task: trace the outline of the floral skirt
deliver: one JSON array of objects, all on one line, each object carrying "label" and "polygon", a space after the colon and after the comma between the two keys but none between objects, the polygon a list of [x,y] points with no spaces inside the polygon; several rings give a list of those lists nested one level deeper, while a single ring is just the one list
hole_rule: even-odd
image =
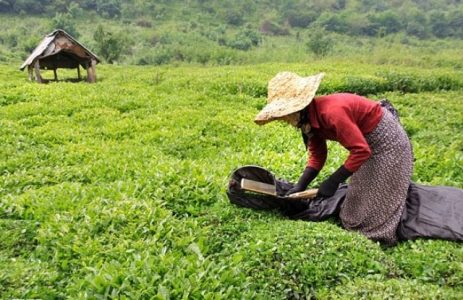
[{"label": "floral skirt", "polygon": [[383,116],[377,127],[365,137],[372,151],[371,157],[351,177],[345,201],[341,207],[340,216],[343,225],[346,229],[360,232],[369,238],[391,245],[397,242],[396,230],[404,208],[413,170],[413,157],[411,145],[406,133],[397,119],[387,109],[383,108]]}]

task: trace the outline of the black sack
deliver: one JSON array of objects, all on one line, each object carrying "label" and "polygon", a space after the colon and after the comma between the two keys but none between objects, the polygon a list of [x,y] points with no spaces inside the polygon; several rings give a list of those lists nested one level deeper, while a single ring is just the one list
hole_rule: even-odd
[{"label": "black sack", "polygon": [[[262,210],[274,208],[290,218],[311,221],[321,221],[331,218],[339,219],[339,212],[347,191],[347,185],[341,185],[333,196],[328,198],[316,198],[312,200],[289,200],[281,197],[295,185],[282,179],[276,179],[274,175],[266,169],[255,166],[245,166],[234,171],[231,177],[227,194],[231,202],[239,206]],[[412,240],[418,238],[434,238],[458,241],[463,241],[463,189],[441,186],[427,186],[411,183],[409,189],[405,208],[396,232],[401,240]],[[257,194],[241,190],[240,184],[242,177],[270,184],[276,184],[278,197]]]},{"label": "black sack", "polygon": [[463,190],[458,188],[442,186],[428,186],[412,183],[409,188],[406,204],[406,208],[403,213],[397,231],[398,237],[403,240],[412,240],[418,238],[436,238],[457,241],[463,241]]},{"label": "black sack", "polygon": [[[293,219],[298,219],[310,221],[322,221],[327,219],[333,217],[338,219],[339,210],[347,190],[347,185],[344,185],[339,188],[335,195],[329,198],[317,198],[310,200],[292,200],[283,198],[286,192],[293,188],[294,184],[284,180],[275,178],[273,174],[266,169],[256,166],[244,166],[234,171],[230,179],[227,195],[231,203],[244,207],[261,210],[267,210],[276,209],[284,215]],[[276,185],[277,197],[259,194],[241,190],[240,181],[244,178],[274,185]]]}]

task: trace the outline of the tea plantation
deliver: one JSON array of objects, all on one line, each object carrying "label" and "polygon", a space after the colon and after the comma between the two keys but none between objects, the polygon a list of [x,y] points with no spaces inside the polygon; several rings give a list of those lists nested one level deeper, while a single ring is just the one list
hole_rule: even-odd
[{"label": "tea plantation", "polygon": [[[18,71],[16,65],[0,65],[0,298],[81,299],[252,299],[318,298],[323,299],[395,298],[400,299],[463,299],[463,249],[460,243],[436,240],[406,241],[393,248],[384,248],[354,232],[347,232],[333,221],[315,223],[289,220],[274,212],[259,212],[230,205],[225,193],[229,175],[235,168],[248,164],[263,165],[279,176],[295,181],[304,167],[306,155],[299,132],[276,122],[260,128],[252,120],[266,102],[266,84],[278,71],[289,70],[306,76],[324,70],[326,76],[319,93],[346,91],[367,95],[373,99],[388,98],[400,111],[402,121],[413,143],[415,156],[414,182],[463,188],[463,76],[460,70],[449,67],[424,68],[351,63],[334,59],[326,59],[310,64],[266,64],[251,66],[205,67],[185,66],[143,67],[97,66],[97,84],[61,82],[41,85],[26,80],[27,75]],[[341,164],[348,154],[335,143],[331,145],[327,164],[313,185],[317,185]]]}]

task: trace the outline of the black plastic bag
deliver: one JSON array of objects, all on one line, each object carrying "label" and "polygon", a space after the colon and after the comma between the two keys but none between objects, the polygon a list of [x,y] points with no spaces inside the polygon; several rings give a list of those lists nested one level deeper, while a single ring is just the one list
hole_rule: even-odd
[{"label": "black plastic bag", "polygon": [[[328,198],[317,198],[310,200],[294,200],[284,199],[283,195],[295,185],[282,179],[276,179],[274,175],[266,169],[256,166],[245,166],[234,171],[231,177],[227,194],[231,202],[240,206],[256,209],[276,209],[289,218],[311,221],[321,221],[331,218],[339,219],[339,213],[347,191],[347,185],[341,185],[333,196]],[[458,241],[463,241],[463,189],[441,186],[426,186],[411,182],[404,211],[397,229],[397,234],[401,240],[410,240],[418,238],[434,238]],[[258,181],[276,186],[278,196],[267,196],[241,190],[240,183],[242,178]]]}]

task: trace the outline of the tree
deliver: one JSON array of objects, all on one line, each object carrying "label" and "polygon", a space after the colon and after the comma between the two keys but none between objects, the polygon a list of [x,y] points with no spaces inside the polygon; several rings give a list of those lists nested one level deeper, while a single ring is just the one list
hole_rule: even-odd
[{"label": "tree", "polygon": [[449,25],[452,30],[453,30],[453,34],[458,37],[463,38],[463,9],[462,9],[451,12],[449,15]]},{"label": "tree", "polygon": [[406,25],[405,30],[407,34],[416,36],[417,37],[422,39],[427,37],[428,35],[428,21],[426,15],[421,11],[415,8],[413,9],[409,9],[407,13],[404,17]]},{"label": "tree", "polygon": [[101,23],[97,28],[94,34],[94,40],[96,41],[97,49],[97,53],[103,57],[108,63],[112,63],[116,62],[119,58],[127,49],[127,42],[126,38],[119,34],[115,34],[109,31],[105,31]]},{"label": "tree", "polygon": [[394,12],[390,10],[383,12],[372,16],[372,22],[375,23],[377,28],[385,28],[385,33],[388,34],[397,32],[401,30],[403,26],[401,21],[398,15]]},{"label": "tree", "polygon": [[119,17],[121,13],[121,5],[120,0],[99,0],[95,3],[97,3],[97,12],[102,16],[108,18],[112,18]]},{"label": "tree", "polygon": [[317,56],[326,56],[332,49],[334,45],[334,41],[330,38],[326,31],[320,29],[316,29],[309,37],[309,41],[307,43],[307,48]]},{"label": "tree", "polygon": [[226,13],[225,18],[226,22],[231,25],[239,26],[243,24],[244,21],[242,12],[237,11],[233,10],[228,10]]},{"label": "tree", "polygon": [[288,21],[288,22],[292,27],[296,27],[305,28],[307,27],[318,18],[319,14],[313,11],[309,11],[291,10],[286,13],[286,17]]},{"label": "tree", "polygon": [[52,30],[57,29],[62,29],[66,31],[68,33],[75,38],[78,38],[80,35],[76,28],[75,29],[75,24],[73,20],[71,15],[68,13],[56,13],[54,18],[52,20],[51,24]]},{"label": "tree", "polygon": [[228,42],[227,45],[232,48],[245,51],[250,49],[253,46],[257,46],[261,43],[262,39],[260,34],[257,32],[249,28],[239,32],[235,37],[235,38]]},{"label": "tree", "polygon": [[447,17],[443,12],[438,11],[434,11],[430,13],[429,22],[432,33],[437,37],[440,38],[444,38],[450,36],[452,33]]},{"label": "tree", "polygon": [[14,1],[12,0],[0,0],[0,13],[8,13],[13,12],[14,6]]},{"label": "tree", "polygon": [[348,32],[349,28],[349,24],[347,23],[346,16],[343,14],[337,14],[325,13],[318,19],[317,23],[319,23],[323,26],[325,30],[335,32],[341,33],[345,33]]}]

